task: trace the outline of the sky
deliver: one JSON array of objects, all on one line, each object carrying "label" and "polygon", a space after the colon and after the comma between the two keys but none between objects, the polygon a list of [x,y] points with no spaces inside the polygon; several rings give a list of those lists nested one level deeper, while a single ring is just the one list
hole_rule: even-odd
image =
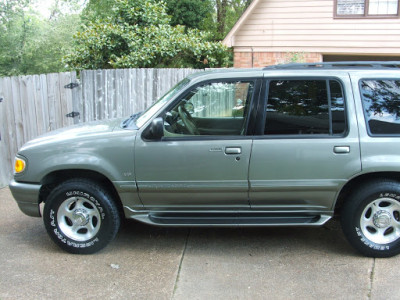
[{"label": "sky", "polygon": [[[39,11],[42,16],[46,18],[49,18],[50,16],[50,7],[54,4],[55,0],[34,0],[32,5],[35,9],[35,10]],[[79,0],[78,2],[81,4],[82,8],[86,2],[86,0]]]},{"label": "sky", "polygon": [[50,14],[49,9],[54,1],[44,0],[38,0],[34,1],[37,2],[32,6],[34,6],[36,10],[40,12],[42,16],[46,17],[46,18],[50,16]]}]

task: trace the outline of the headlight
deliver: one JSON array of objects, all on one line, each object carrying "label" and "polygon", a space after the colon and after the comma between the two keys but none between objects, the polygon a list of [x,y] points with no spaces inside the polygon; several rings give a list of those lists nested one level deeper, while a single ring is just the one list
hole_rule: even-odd
[{"label": "headlight", "polygon": [[26,163],[24,159],[17,157],[16,159],[15,157],[14,172],[17,174],[21,173],[25,170],[26,166]]}]

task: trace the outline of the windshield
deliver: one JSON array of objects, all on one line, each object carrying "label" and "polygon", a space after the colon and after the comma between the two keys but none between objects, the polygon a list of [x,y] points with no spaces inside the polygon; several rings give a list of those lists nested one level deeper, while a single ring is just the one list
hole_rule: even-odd
[{"label": "windshield", "polygon": [[156,102],[151,106],[143,113],[140,116],[136,121],[136,126],[139,128],[143,126],[153,115],[159,111],[161,107],[165,104],[179,92],[188,84],[190,80],[186,78],[180,82],[176,85],[168,92]]}]

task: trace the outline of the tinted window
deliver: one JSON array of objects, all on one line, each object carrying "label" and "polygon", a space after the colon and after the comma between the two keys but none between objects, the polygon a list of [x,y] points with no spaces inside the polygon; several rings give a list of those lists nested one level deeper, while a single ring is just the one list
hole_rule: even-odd
[{"label": "tinted window", "polygon": [[400,80],[361,80],[361,92],[365,116],[369,130],[371,134],[400,134]]},{"label": "tinted window", "polygon": [[332,128],[332,134],[342,134],[345,132],[346,128],[345,112],[343,92],[340,83],[336,81],[330,81],[330,90],[331,106]]},{"label": "tinted window", "polygon": [[204,84],[193,89],[170,110],[166,113],[165,120],[165,136],[194,135],[244,135],[247,123],[247,117],[251,100],[253,95],[254,82],[213,82],[215,83]]},{"label": "tinted window", "polygon": [[274,80],[269,82],[269,89],[266,112],[265,135],[299,135],[322,134],[343,134],[346,127],[345,122],[344,103],[344,99],[341,86],[338,81],[316,80]]}]

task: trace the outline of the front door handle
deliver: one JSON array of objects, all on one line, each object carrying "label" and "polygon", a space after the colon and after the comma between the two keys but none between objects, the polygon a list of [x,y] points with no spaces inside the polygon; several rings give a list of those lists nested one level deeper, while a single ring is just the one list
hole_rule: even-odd
[{"label": "front door handle", "polygon": [[226,147],[225,150],[225,154],[232,155],[237,155],[242,153],[242,151],[241,147]]},{"label": "front door handle", "polygon": [[334,149],[334,153],[341,154],[351,153],[350,152],[350,147],[348,146],[335,146]]}]

